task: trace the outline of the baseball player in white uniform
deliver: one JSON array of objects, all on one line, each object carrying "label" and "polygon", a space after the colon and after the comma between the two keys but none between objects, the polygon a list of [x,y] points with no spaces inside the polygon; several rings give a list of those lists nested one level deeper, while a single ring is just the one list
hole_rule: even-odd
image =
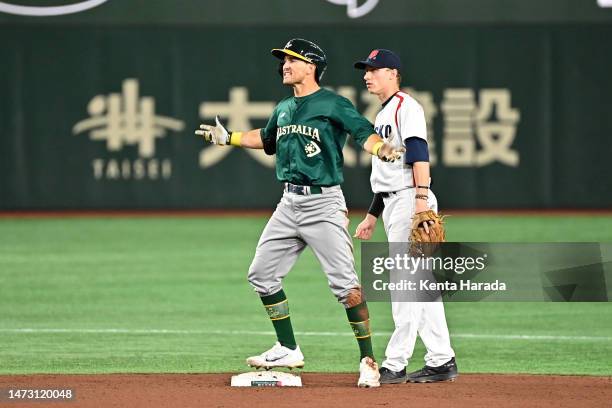
[{"label": "baseball player in white uniform", "polygon": [[[375,119],[375,130],[386,142],[398,147],[406,147],[404,161],[385,162],[375,157],[372,159],[371,186],[374,193],[372,204],[365,218],[357,227],[355,237],[366,240],[371,238],[378,218],[382,212],[385,230],[389,242],[408,242],[414,214],[431,209],[437,212],[437,200],[430,188],[430,178],[426,123],[423,108],[414,98],[400,90],[401,74],[401,61],[394,52],[383,49],[374,49],[365,60],[356,62],[355,68],[365,70],[364,79],[368,92],[377,95],[383,106]],[[443,304],[440,300],[433,302],[416,302],[396,301],[392,300],[392,312],[395,328],[385,352],[386,358],[380,369],[380,383],[429,382],[453,380],[457,375],[457,368],[446,322]],[[406,375],[406,367],[414,349],[417,334],[419,334],[427,350],[424,369]]]}]

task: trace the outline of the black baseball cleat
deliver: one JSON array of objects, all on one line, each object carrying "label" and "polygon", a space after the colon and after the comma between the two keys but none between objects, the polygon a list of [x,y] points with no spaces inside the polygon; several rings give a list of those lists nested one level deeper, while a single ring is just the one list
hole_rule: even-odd
[{"label": "black baseball cleat", "polygon": [[379,371],[380,375],[379,383],[384,384],[397,384],[406,382],[406,371],[405,367],[403,370],[397,372],[389,369],[385,367],[381,367]]},{"label": "black baseball cleat", "polygon": [[426,365],[422,369],[409,374],[406,378],[407,382],[416,383],[427,383],[447,381],[453,381],[458,375],[458,370],[454,357],[439,367],[431,367]]}]

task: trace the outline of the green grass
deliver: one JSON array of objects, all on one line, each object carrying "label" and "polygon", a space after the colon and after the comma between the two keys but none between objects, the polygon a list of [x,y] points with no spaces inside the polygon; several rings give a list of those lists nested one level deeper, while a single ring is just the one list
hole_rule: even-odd
[{"label": "green grass", "polygon": [[[257,297],[246,282],[246,275],[258,237],[267,219],[259,217],[193,218],[122,218],[0,219],[0,373],[206,372],[244,371],[244,358],[268,348],[274,340],[272,328]],[[608,303],[448,303],[445,308],[461,372],[515,372],[612,375],[612,305]],[[297,338],[307,358],[307,371],[357,371],[358,352],[342,307],[336,302],[312,253],[306,250],[285,282]],[[449,240],[507,242],[612,241],[612,216],[489,217],[454,216],[448,219]],[[376,355],[381,359],[393,325],[388,304],[370,304]],[[422,365],[423,347],[419,342],[410,369]],[[552,336],[552,339],[495,337],[521,335]],[[375,238],[384,241],[384,231],[379,225]],[[14,329],[34,329],[28,333]],[[491,336],[474,338],[470,334]],[[353,218],[351,228],[360,220]]]}]

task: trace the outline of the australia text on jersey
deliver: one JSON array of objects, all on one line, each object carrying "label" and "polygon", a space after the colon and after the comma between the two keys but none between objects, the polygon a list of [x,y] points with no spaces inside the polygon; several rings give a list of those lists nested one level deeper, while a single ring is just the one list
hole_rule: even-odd
[{"label": "australia text on jersey", "polygon": [[283,136],[291,133],[296,134],[301,134],[305,136],[308,136],[315,139],[320,142],[319,129],[304,125],[298,124],[296,125],[288,125],[277,128],[277,133],[276,137],[278,141],[278,139]]},{"label": "australia text on jersey", "polygon": [[[308,143],[304,146],[304,151],[306,156],[310,158],[317,155],[322,151],[318,144],[313,141],[316,140],[320,142],[319,130],[316,128],[304,125],[298,124],[297,125],[293,124],[294,125],[288,125],[282,126],[277,128],[277,133],[276,137],[277,141],[283,136],[290,134],[299,134],[310,137],[315,140]],[[282,112],[279,118],[283,116],[284,112]]]}]

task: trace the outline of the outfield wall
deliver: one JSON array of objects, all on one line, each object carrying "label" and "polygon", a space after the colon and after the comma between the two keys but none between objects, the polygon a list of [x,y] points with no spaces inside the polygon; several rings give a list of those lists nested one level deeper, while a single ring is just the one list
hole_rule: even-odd
[{"label": "outfield wall", "polygon": [[[612,200],[607,163],[612,132],[612,9],[601,9],[587,1],[538,2],[537,8],[516,0],[513,8],[490,7],[491,1],[470,0],[480,11],[469,20],[466,10],[452,14],[454,2],[382,1],[363,17],[349,19],[346,8],[320,0],[309,13],[300,2],[269,1],[272,12],[265,14],[240,1],[210,2],[207,9],[188,1],[170,9],[164,1],[144,11],[135,0],[110,1],[86,12],[58,17],[26,17],[0,13],[0,209],[209,208],[272,208],[281,193],[273,171],[273,158],[250,151],[204,146],[192,133],[200,122],[210,122],[218,112],[234,130],[263,126],[275,103],[288,94],[276,72],[277,62],[268,52],[296,36],[313,39],[327,51],[330,63],[323,82],[355,102],[358,109],[372,120],[380,104],[365,92],[360,72],[352,68],[353,61],[364,57],[375,47],[393,48],[404,58],[404,85],[424,105],[429,125],[434,188],[444,208],[608,208]],[[350,207],[365,207],[369,202],[369,159],[350,140],[345,151],[345,193]]]}]

